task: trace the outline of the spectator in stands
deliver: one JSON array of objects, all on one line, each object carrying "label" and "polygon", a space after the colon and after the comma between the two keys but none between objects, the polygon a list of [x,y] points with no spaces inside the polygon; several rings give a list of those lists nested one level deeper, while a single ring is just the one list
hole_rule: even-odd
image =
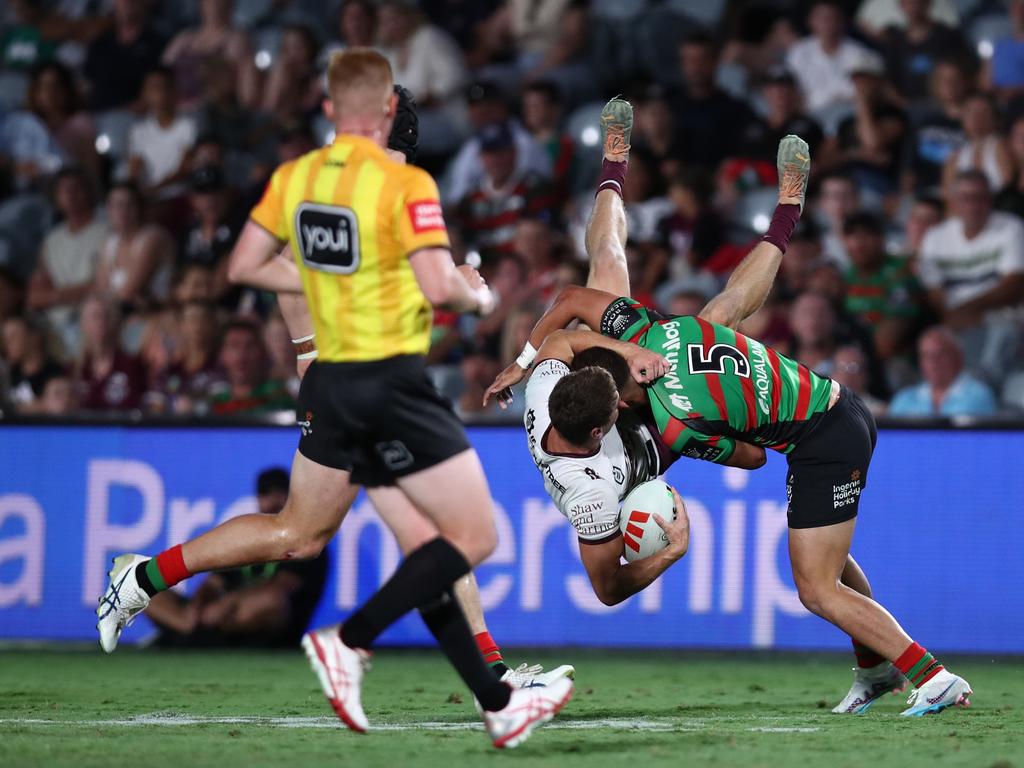
[{"label": "spectator in stands", "polygon": [[324,96],[322,77],[317,67],[318,43],[312,30],[302,24],[291,24],[284,28],[278,52],[274,59],[263,92],[261,107],[264,112],[272,116],[280,126],[316,113]]},{"label": "spectator in stands", "polygon": [[233,27],[232,17],[234,5],[233,0],[200,0],[199,7],[199,26],[182,30],[171,40],[162,56],[163,64],[174,72],[178,100],[184,110],[192,111],[202,102],[204,65],[212,64],[229,72],[234,78],[240,102],[247,107],[257,103],[259,81],[251,45],[245,31]]},{"label": "spectator in stands", "polygon": [[96,210],[93,189],[89,179],[81,169],[72,167],[59,172],[56,178],[54,194],[56,206],[62,217],[62,222],[49,232],[43,242],[29,288],[28,303],[33,310],[45,310],[51,326],[67,338],[67,333],[76,324],[78,307],[93,288],[102,246],[108,234],[107,224]]},{"label": "spectator in stands", "polygon": [[[707,267],[715,253],[725,242],[725,224],[712,205],[713,189],[709,176],[698,171],[683,170],[669,183],[668,198],[671,202],[671,210],[661,216],[657,224],[657,242],[668,258],[667,264],[651,265],[648,269],[648,289],[653,290],[654,286],[649,280],[661,279],[661,266],[667,266],[669,275],[675,279],[686,277]],[[651,275],[650,270],[657,268],[657,272]]]},{"label": "spectator in stands", "polygon": [[908,127],[908,119],[900,103],[901,99],[886,79],[884,63],[880,55],[863,49],[851,59],[846,70],[854,86],[854,115],[841,122],[836,133],[841,162],[860,187],[869,189],[882,196],[897,192],[900,177],[900,163]]},{"label": "spectator in stands", "polygon": [[541,80],[531,82],[524,87],[521,99],[521,111],[523,123],[537,144],[542,147],[549,157],[552,170],[551,179],[557,190],[564,196],[568,191],[571,175],[574,171],[575,149],[572,137],[561,130],[562,99],[558,87],[551,81]]},{"label": "spectator in stands", "polygon": [[166,41],[149,24],[150,4],[145,0],[113,0],[113,26],[89,44],[83,71],[90,88],[90,105],[93,110],[130,109],[137,105],[145,75],[159,65]]},{"label": "spectator in stands", "polygon": [[483,394],[502,368],[501,364],[496,358],[480,353],[465,355],[460,365],[460,369],[463,386],[462,393],[454,404],[454,410],[460,419],[467,421],[491,414],[496,415],[500,412],[494,401],[483,407]]},{"label": "spectator in stands", "polygon": [[292,398],[297,397],[300,383],[296,368],[296,353],[287,326],[279,313],[274,313],[265,321],[263,328],[263,342],[268,352],[270,363],[270,374],[271,378],[285,382],[285,387]]},{"label": "spectator in stands", "polygon": [[321,59],[321,69],[325,68],[331,54],[347,47],[371,47],[376,43],[377,29],[377,5],[371,0],[345,0],[338,9],[337,24],[338,40],[325,46]]},{"label": "spectator in stands", "polygon": [[197,131],[194,118],[181,112],[177,104],[173,72],[160,66],[146,74],[141,97],[147,114],[131,127],[128,142],[128,177],[156,199],[167,199],[182,194],[184,190],[182,183],[186,176],[188,154],[196,139]]},{"label": "spectator in stands", "polygon": [[45,126],[65,157],[87,170],[93,181],[100,177],[99,158],[96,151],[96,127],[92,116],[80,107],[73,73],[65,66],[56,62],[49,62],[33,70],[27,96],[28,108]]},{"label": "spectator in stands", "polygon": [[183,265],[177,274],[173,291],[173,299],[176,304],[183,305],[190,302],[213,303],[215,299],[214,290],[214,277],[213,270],[206,265],[193,263]]},{"label": "spectator in stands", "polygon": [[1013,162],[1015,173],[1013,178],[1006,186],[1001,189],[995,199],[994,205],[996,209],[1012,213],[1020,217],[1024,217],[1024,115],[1015,118],[1010,129],[1007,144]]},{"label": "spectator in stands", "polygon": [[32,192],[42,187],[44,182],[67,162],[63,150],[42,120],[30,111],[20,111],[5,114],[0,110],[0,151],[3,155],[2,159],[10,161],[10,179],[17,191]]},{"label": "spectator in stands", "polygon": [[909,156],[909,167],[903,170],[910,180],[904,186],[913,188],[920,192],[935,194],[941,187],[943,170],[947,162],[967,141],[962,124],[964,105],[970,90],[969,76],[964,65],[955,60],[943,59],[935,64],[931,78],[931,101],[915,110],[910,140],[908,144]]},{"label": "spectator in stands", "polygon": [[844,243],[850,262],[846,275],[846,310],[871,329],[875,351],[884,361],[906,350],[920,321],[923,304],[922,291],[906,260],[886,253],[884,223],[878,216],[865,212],[860,212],[847,217],[843,229]]},{"label": "spectator in stands", "polygon": [[833,105],[852,101],[854,94],[853,84],[848,74],[850,66],[864,50],[863,46],[848,36],[842,3],[837,0],[816,0],[811,5],[808,21],[811,35],[794,44],[787,53],[786,62],[800,84],[806,107],[812,114]]},{"label": "spectator in stands", "polygon": [[12,22],[0,37],[0,67],[9,71],[26,71],[51,60],[55,52],[54,41],[45,38],[42,29],[46,15],[46,8],[40,0],[12,0],[10,7]]},{"label": "spectator in stands", "polygon": [[218,298],[224,295],[230,288],[227,278],[227,258],[239,233],[239,223],[231,216],[229,195],[223,171],[215,165],[196,168],[188,180],[191,191],[189,199],[193,218],[192,224],[186,232],[181,249],[181,264],[203,264],[214,271],[214,293]]},{"label": "spectator in stands", "polygon": [[525,216],[550,215],[556,201],[546,180],[531,172],[522,173],[517,169],[515,141],[510,126],[505,122],[485,127],[478,135],[484,177],[460,203],[456,218],[471,245],[482,252],[510,252],[513,248],[516,224]]},{"label": "spectator in stands", "polygon": [[0,265],[0,322],[19,315],[24,311],[26,291],[24,281],[17,272],[4,265]]},{"label": "spectator in stands", "polygon": [[221,345],[219,359],[225,378],[223,383],[215,387],[209,401],[210,413],[216,415],[247,415],[274,411],[294,409],[294,402],[283,382],[269,377],[269,360],[258,326],[249,320],[237,318],[226,325]]},{"label": "spectator in stands", "polygon": [[678,174],[680,167],[678,158],[680,154],[676,147],[676,132],[673,120],[673,113],[665,92],[660,86],[650,86],[641,96],[634,106],[634,124],[631,141],[634,150],[647,153],[654,160],[660,176],[664,179],[672,179]]},{"label": "spectator in stands", "polygon": [[968,58],[972,55],[959,30],[931,18],[933,0],[899,0],[907,23],[903,26],[888,26],[881,35],[881,44],[886,60],[889,77],[902,96],[911,101],[919,101],[928,97],[929,81],[937,60],[944,57]]},{"label": "spectator in stands", "polygon": [[836,316],[828,299],[821,294],[808,291],[797,297],[791,307],[789,321],[794,340],[790,355],[795,359],[820,375],[831,376],[835,363],[835,355],[838,345],[836,330]]},{"label": "spectator in stands", "polygon": [[39,410],[39,401],[49,380],[64,375],[64,368],[49,354],[45,331],[38,321],[27,316],[10,317],[3,322],[2,330],[3,360],[7,365],[8,395],[16,410],[20,412],[35,412]]},{"label": "spectator in stands", "polygon": [[807,141],[816,164],[819,158],[818,151],[824,138],[822,130],[818,123],[803,111],[797,80],[791,71],[783,65],[777,65],[768,69],[764,76],[761,93],[767,110],[763,118],[753,120],[743,128],[741,155],[769,163],[773,170],[779,142],[786,134],[795,134]]},{"label": "spectator in stands", "polygon": [[869,368],[868,361],[862,349],[853,343],[839,347],[836,351],[834,357],[834,364],[831,378],[850,389],[860,396],[872,414],[878,417],[885,413],[887,407],[885,402],[873,396],[867,389]]},{"label": "spectator in stands", "polygon": [[807,282],[814,268],[822,262],[823,256],[821,236],[817,227],[809,217],[803,217],[795,229],[781,266],[774,290],[787,302],[807,290]]},{"label": "spectator in stands", "polygon": [[922,244],[919,271],[933,308],[947,326],[957,333],[967,356],[967,364],[998,380],[1016,353],[1020,333],[1017,320],[1024,291],[1024,225],[1014,215],[992,210],[992,198],[987,179],[980,170],[968,170],[959,173],[953,185],[951,207],[954,215],[928,231]]},{"label": "spectator in stands", "polygon": [[[520,275],[518,284],[534,298],[546,304],[555,298],[559,269],[563,261],[561,253],[561,237],[552,226],[548,216],[542,214],[538,216],[525,216],[517,222],[513,246],[513,251],[525,273]],[[516,292],[515,303],[520,303],[528,297]],[[506,269],[511,265],[505,264]]]},{"label": "spectator in stands", "polygon": [[823,226],[822,239],[823,254],[827,258],[843,266],[849,262],[842,240],[842,227],[847,217],[856,211],[860,205],[859,189],[850,176],[842,172],[834,172],[823,176],[820,183],[817,204],[815,211],[818,215],[819,223]]},{"label": "spectator in stands", "polygon": [[743,128],[755,119],[748,106],[716,87],[715,77],[718,63],[718,54],[714,41],[704,34],[695,33],[684,39],[680,47],[680,60],[684,90],[672,100],[677,147],[680,153],[679,159],[684,167],[714,170],[722,159],[733,155],[739,148]]},{"label": "spectator in stands", "polygon": [[520,174],[533,173],[549,179],[551,175],[551,163],[546,151],[518,121],[511,117],[506,101],[497,85],[489,81],[480,81],[470,85],[466,92],[469,119],[474,135],[462,145],[447,169],[442,187],[442,196],[445,204],[454,204],[463,199],[483,179],[480,136],[485,127],[503,122],[510,127],[515,144],[516,172]]},{"label": "spectator in stands", "polygon": [[900,390],[890,404],[889,413],[894,416],[982,416],[993,415],[997,409],[996,398],[988,386],[964,370],[964,359],[960,344],[955,334],[947,328],[938,326],[925,331],[918,343],[918,356],[923,380],[920,384]]},{"label": "spectator in stands", "polygon": [[921,195],[914,200],[905,227],[905,236],[902,247],[902,254],[908,261],[912,269],[916,268],[920,256],[922,242],[929,229],[941,223],[945,216],[945,207],[941,199],[926,195]]},{"label": "spectator in stands", "polygon": [[[252,566],[210,574],[190,598],[169,590],[154,596],[146,610],[146,616],[161,630],[155,644],[165,647],[257,647],[294,648],[305,631],[325,587],[329,568],[329,557],[326,550],[312,560],[296,560]],[[271,468],[261,472],[256,479],[256,508],[260,514],[279,514],[288,496],[289,478],[285,468]]]},{"label": "spectator in stands", "polygon": [[[890,28],[905,29],[908,21],[903,5],[906,0],[866,0],[859,5],[856,17],[857,24],[867,35],[882,40],[885,32]],[[934,0],[929,4],[928,15],[932,21],[951,27],[957,27],[960,21],[956,0]]]},{"label": "spectator in stands", "polygon": [[42,395],[38,402],[38,408],[37,413],[49,416],[65,416],[79,410],[79,405],[73,380],[67,374],[63,373],[50,379],[45,384]]},{"label": "spectator in stands", "polygon": [[146,386],[145,372],[140,360],[122,349],[119,341],[120,323],[116,306],[108,300],[97,296],[91,296],[84,302],[81,312],[81,343],[79,355],[74,367],[74,377],[81,407],[86,410],[101,411],[124,411],[140,407]]},{"label": "spectator in stands", "polygon": [[144,201],[137,187],[129,182],[113,185],[107,197],[107,213],[110,231],[101,248],[95,283],[95,291],[113,298],[127,309],[141,309],[157,301],[167,298],[173,260],[173,242],[165,231],[157,225],[147,223],[144,217]]},{"label": "spectator in stands", "polygon": [[154,382],[152,391],[161,411],[182,414],[194,413],[205,402],[221,375],[218,363],[216,310],[212,304],[194,300],[186,303],[178,311],[180,331],[180,346],[174,359],[164,372]]},{"label": "spectator in stands", "polygon": [[993,194],[1004,188],[1014,176],[1013,159],[1000,130],[1000,118],[995,102],[987,95],[977,92],[964,102],[962,123],[965,135],[965,143],[947,159],[944,170],[944,190],[948,199],[952,192],[952,186],[959,172],[974,169],[981,171],[986,179]]},{"label": "spectator in stands", "polygon": [[398,0],[386,0],[378,9],[378,41],[393,68],[395,80],[410,90],[417,100],[420,123],[420,149],[426,154],[437,154],[453,150],[457,146],[462,134],[460,115],[461,107],[460,95],[467,78],[461,52],[447,33],[429,22],[416,5]]},{"label": "spectator in stands", "polygon": [[1012,36],[995,41],[987,74],[987,78],[990,85],[1004,102],[1020,95],[1024,90],[1024,0],[1008,0],[1009,17],[1013,27]]}]

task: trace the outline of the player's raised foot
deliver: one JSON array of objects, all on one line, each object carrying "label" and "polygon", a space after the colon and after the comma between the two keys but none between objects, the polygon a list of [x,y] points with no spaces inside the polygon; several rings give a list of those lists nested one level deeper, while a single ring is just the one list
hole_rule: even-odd
[{"label": "player's raised foot", "polygon": [[361,684],[364,673],[369,667],[370,652],[351,648],[343,643],[339,634],[340,624],[305,633],[301,645],[326,697],[339,718],[348,728],[359,733],[364,733],[370,728],[361,703]]},{"label": "player's raised foot", "polygon": [[572,680],[564,677],[554,681],[550,685],[513,690],[509,702],[504,709],[496,712],[480,711],[487,731],[495,747],[500,748],[514,748],[527,740],[536,727],[551,720],[571,698],[574,688]]},{"label": "player's raised foot", "polygon": [[927,682],[913,692],[908,699],[908,707],[900,714],[904,716],[920,716],[937,713],[947,708],[955,706],[966,707],[970,706],[969,697],[973,694],[968,682],[944,669]]},{"label": "player's raised foot", "polygon": [[150,599],[146,592],[139,586],[135,574],[135,568],[140,563],[145,562],[150,558],[137,554],[124,554],[113,559],[112,569],[108,572],[109,583],[104,595],[99,598],[96,613],[98,617],[97,627],[101,647],[107,653],[111,653],[117,646],[122,631],[133,622],[135,616],[147,607]]},{"label": "player's raised foot", "polygon": [[890,692],[901,692],[907,687],[907,680],[889,661],[867,668],[854,668],[854,681],[847,695],[831,712],[838,714],[859,714],[864,712],[878,699]]},{"label": "player's raised foot", "polygon": [[777,170],[780,190],[779,199],[780,203],[792,204],[798,203],[803,210],[810,171],[810,153],[808,144],[798,136],[790,134],[785,136],[780,142],[777,154]]},{"label": "player's raised foot", "polygon": [[623,99],[616,97],[606,103],[601,114],[602,144],[605,159],[615,162],[625,162],[629,156],[631,131],[633,126],[633,108],[631,104]]},{"label": "player's raised foot", "polygon": [[560,665],[546,673],[541,665],[528,665],[524,663],[513,669],[508,669],[502,676],[500,680],[517,689],[547,686],[556,681],[563,678],[574,679],[576,669],[570,665]]}]

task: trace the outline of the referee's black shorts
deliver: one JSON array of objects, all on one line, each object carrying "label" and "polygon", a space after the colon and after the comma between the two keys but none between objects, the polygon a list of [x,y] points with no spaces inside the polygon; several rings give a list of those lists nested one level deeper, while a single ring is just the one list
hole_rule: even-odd
[{"label": "referee's black shorts", "polygon": [[302,432],[298,448],[303,456],[321,465],[351,471],[352,482],[372,487],[394,484],[395,479],[429,468],[469,448],[469,443],[462,425],[449,404],[437,391],[427,376],[424,358],[416,354],[363,363],[313,362],[303,378],[298,399],[297,420]]}]

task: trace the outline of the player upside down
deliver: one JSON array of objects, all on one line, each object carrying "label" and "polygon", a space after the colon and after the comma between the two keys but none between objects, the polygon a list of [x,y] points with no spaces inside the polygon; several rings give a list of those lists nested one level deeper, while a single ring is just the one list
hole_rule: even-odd
[{"label": "player upside down", "polygon": [[[665,317],[630,298],[625,258],[626,227],[621,191],[627,168],[632,112],[627,103],[612,99],[602,116],[606,129],[602,178],[586,238],[591,267],[587,288],[567,287],[536,325],[522,356],[501,373],[485,394],[507,402],[515,385],[536,362],[526,390],[527,423],[531,453],[548,480],[552,455],[563,461],[585,462],[613,434],[620,406],[635,407],[652,419],[663,453],[754,468],[764,463],[766,447],[788,456],[787,486],[790,560],[799,597],[806,608],[844,630],[852,639],[858,663],[853,686],[834,713],[861,713],[888,691],[902,690],[908,679],[916,688],[903,715],[921,715],[968,703],[970,684],[953,674],[911,638],[873,597],[869,581],[849,552],[855,521],[877,435],[874,419],[856,393],[736,331],[741,323],[763,305],[802,209],[810,166],[809,147],[795,135],[780,141],[778,160],[780,196],[768,233],[735,269],[726,286],[697,316]],[[583,560],[599,598],[621,599],[651,582],[634,578],[627,586],[618,574],[645,561],[618,566],[622,545],[612,491],[601,504],[587,506],[587,531],[578,526]],[[575,319],[626,345],[599,342],[593,332],[560,331]],[[629,349],[632,345],[667,356],[660,363]],[[667,530],[674,558],[681,556],[680,547]],[[653,579],[672,562],[645,571]],[[573,521],[572,505],[561,504],[562,512]],[[537,430],[536,420],[541,409],[547,423]]]}]

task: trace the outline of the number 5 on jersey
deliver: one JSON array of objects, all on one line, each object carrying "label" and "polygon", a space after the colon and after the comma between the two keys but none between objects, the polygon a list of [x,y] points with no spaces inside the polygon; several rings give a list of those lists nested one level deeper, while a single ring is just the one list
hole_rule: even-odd
[{"label": "number 5 on jersey", "polygon": [[748,359],[734,346],[722,343],[717,343],[706,350],[699,344],[688,344],[687,349],[689,373],[694,374],[708,374],[723,375],[727,373],[725,365],[727,360],[732,362],[734,367],[733,374],[739,377],[750,378],[750,365]]}]

